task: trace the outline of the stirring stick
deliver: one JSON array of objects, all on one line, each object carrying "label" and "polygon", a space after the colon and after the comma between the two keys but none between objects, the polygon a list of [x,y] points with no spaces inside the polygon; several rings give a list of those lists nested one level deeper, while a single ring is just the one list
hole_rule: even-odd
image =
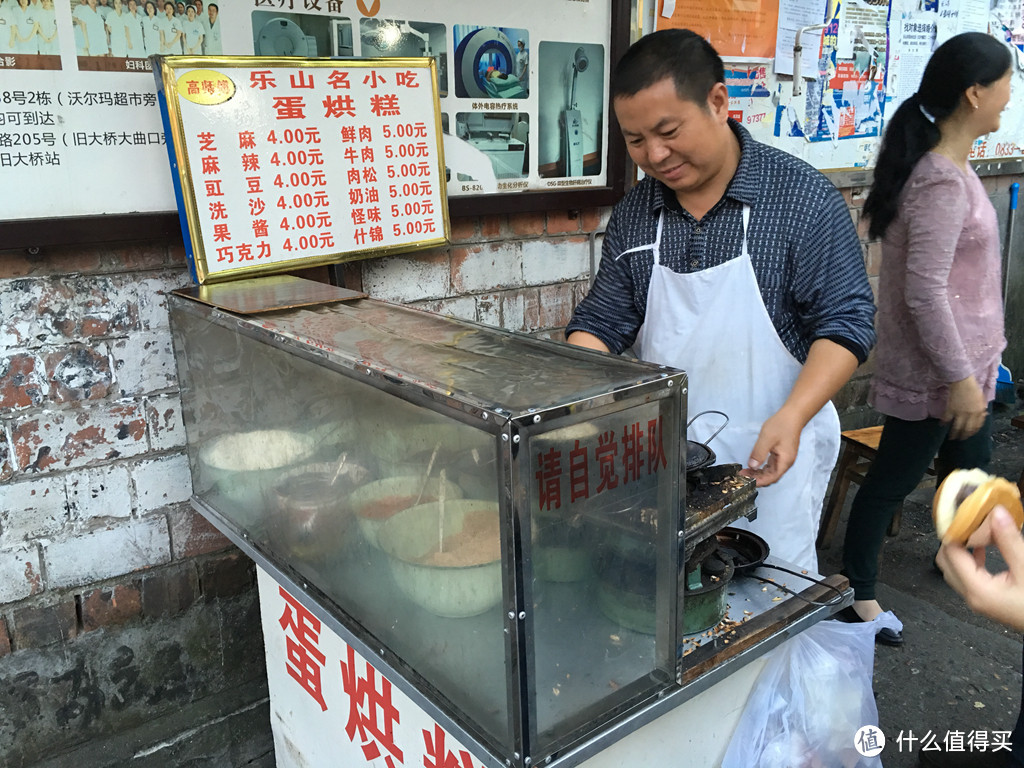
[{"label": "stirring stick", "polygon": [[444,514],[446,474],[446,471],[443,467],[440,471],[440,490],[438,499],[439,511],[439,541],[438,552],[444,552]]},{"label": "stirring stick", "polygon": [[425,489],[435,460],[440,446],[440,441],[435,444],[435,445],[429,460],[425,474],[417,497],[414,506],[418,505],[420,502]]},{"label": "stirring stick", "polygon": [[329,484],[331,486],[333,486],[340,475],[346,463],[347,457],[347,452],[342,452],[337,468]]}]

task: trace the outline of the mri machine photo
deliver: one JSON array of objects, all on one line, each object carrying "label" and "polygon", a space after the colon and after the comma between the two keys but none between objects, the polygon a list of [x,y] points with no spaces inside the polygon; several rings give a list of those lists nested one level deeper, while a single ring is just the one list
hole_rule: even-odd
[{"label": "mri machine photo", "polygon": [[352,21],[348,18],[335,18],[306,14],[253,11],[252,16],[254,54],[259,56],[336,57],[353,55],[352,34]]},{"label": "mri machine photo", "polygon": [[455,63],[454,67],[456,96],[466,98],[482,98],[525,99],[530,94],[515,76],[516,40],[527,40],[528,31],[509,28],[487,27],[476,27],[465,25],[456,25],[453,29],[455,48]]},{"label": "mri machine photo", "polygon": [[257,56],[288,56],[315,57],[319,54],[316,37],[306,34],[296,22],[282,16],[276,16],[262,22],[258,27],[254,23],[254,51]]}]

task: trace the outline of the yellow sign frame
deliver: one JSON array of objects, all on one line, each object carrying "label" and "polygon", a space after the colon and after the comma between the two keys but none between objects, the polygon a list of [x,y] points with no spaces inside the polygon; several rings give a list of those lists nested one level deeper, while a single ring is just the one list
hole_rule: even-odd
[{"label": "yellow sign frame", "polygon": [[[403,253],[448,245],[451,237],[443,143],[443,135],[436,60],[429,57],[404,58],[338,59],[282,57],[229,56],[154,56],[154,73],[167,141],[168,151],[187,256],[194,281],[199,284],[220,282]],[[428,70],[432,91],[433,114],[423,122],[433,126],[437,160],[432,168],[433,176],[429,179],[439,190],[438,211],[443,227],[438,236],[367,247],[354,247],[267,262],[212,268],[203,229],[204,219],[200,212],[194,172],[186,141],[186,130],[178,84],[179,77],[194,70],[213,71],[220,69],[259,70],[278,69],[314,70],[327,68],[350,70],[384,69],[403,70]],[[211,99],[206,102],[212,106],[229,102],[229,97],[223,100]]]}]

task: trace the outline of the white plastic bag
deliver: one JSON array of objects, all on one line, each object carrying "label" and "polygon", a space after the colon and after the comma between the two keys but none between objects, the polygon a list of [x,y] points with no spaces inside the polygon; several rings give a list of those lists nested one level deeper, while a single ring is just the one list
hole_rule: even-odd
[{"label": "white plastic bag", "polygon": [[901,631],[902,625],[890,611],[871,622],[861,623],[822,621],[792,638],[772,652],[752,691],[722,762],[724,768],[882,768],[880,757],[862,757],[855,745],[856,734],[862,726],[877,726],[877,710],[872,691],[875,633],[881,626]]}]

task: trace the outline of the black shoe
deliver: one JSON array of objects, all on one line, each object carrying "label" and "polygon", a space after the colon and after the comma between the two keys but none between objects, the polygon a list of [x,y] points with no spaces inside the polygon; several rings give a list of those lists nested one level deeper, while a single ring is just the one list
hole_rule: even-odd
[{"label": "black shoe", "polygon": [[[875,641],[882,644],[895,647],[904,644],[904,639],[901,631],[895,631],[887,627],[883,627],[876,632]],[[868,623],[857,614],[852,605],[836,613],[834,617],[839,620],[848,623]]]}]

